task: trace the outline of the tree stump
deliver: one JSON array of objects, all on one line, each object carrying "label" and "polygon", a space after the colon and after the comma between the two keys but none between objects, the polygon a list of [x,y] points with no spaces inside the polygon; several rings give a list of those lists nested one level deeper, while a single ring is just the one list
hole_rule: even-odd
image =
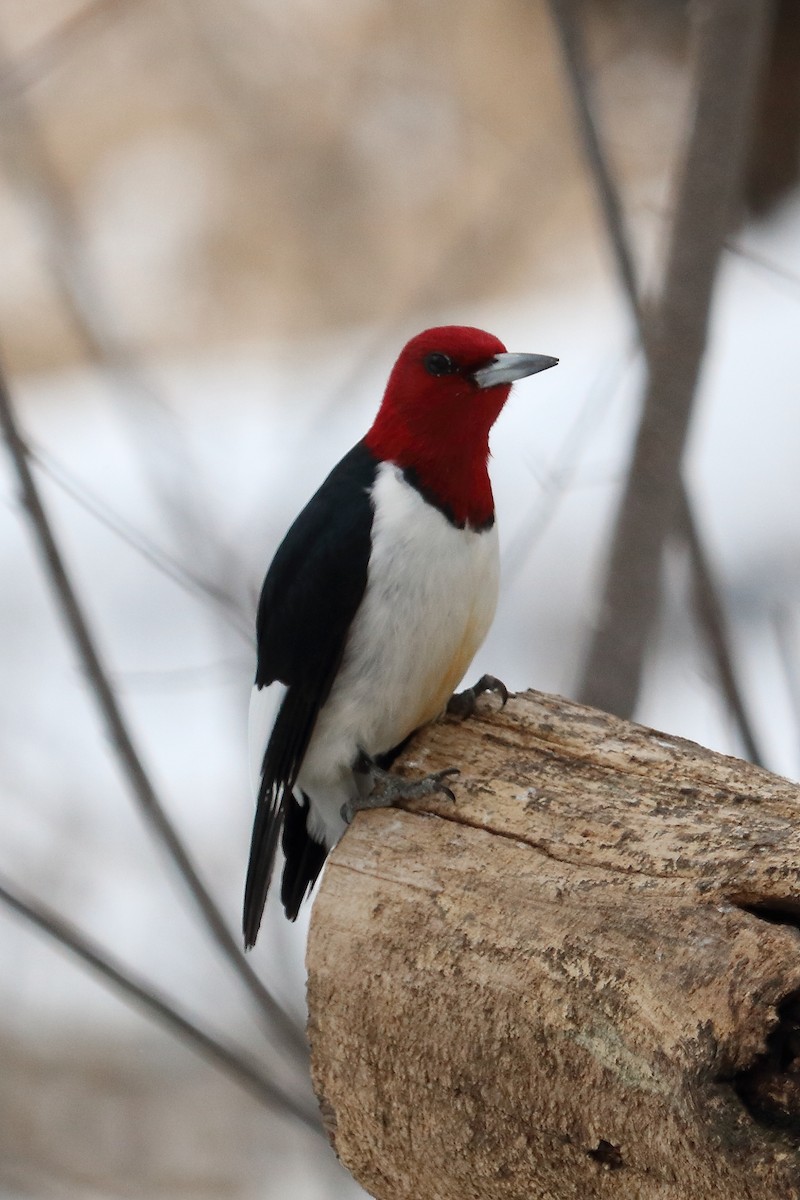
[{"label": "tree stump", "polygon": [[551,696],[531,692],[513,697],[503,711],[431,726],[413,742],[396,769],[414,775],[457,764],[456,804],[443,797],[359,815],[331,856],[312,915],[308,952],[309,1029],[315,1086],[332,1143],[346,1168],[378,1200],[553,1200],[609,1197],[627,1200],[788,1200],[800,1194],[800,787],[743,762]]}]

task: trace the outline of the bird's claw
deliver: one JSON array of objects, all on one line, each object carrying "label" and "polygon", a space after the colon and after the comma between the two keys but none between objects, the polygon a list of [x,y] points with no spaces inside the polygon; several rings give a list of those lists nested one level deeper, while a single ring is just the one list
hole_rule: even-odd
[{"label": "bird's claw", "polygon": [[447,714],[463,720],[471,716],[475,711],[478,697],[483,694],[494,693],[500,696],[502,707],[507,703],[509,696],[508,690],[502,681],[491,675],[483,675],[475,685],[451,696],[446,709]]},{"label": "bird's claw", "polygon": [[450,767],[430,774],[417,782],[422,785],[429,785],[416,794],[421,795],[442,793],[448,797],[454,804],[456,800],[455,794],[451,788],[441,781],[448,776],[454,776],[460,774],[460,770],[454,767]]},{"label": "bird's claw", "polygon": [[373,764],[370,769],[372,780],[372,787],[367,795],[352,798],[343,805],[340,811],[341,818],[349,825],[357,812],[370,809],[390,807],[400,800],[413,800],[440,793],[446,795],[454,804],[456,799],[454,791],[443,781],[448,777],[460,774],[459,768],[451,767],[433,772],[419,779],[410,780],[383,770]]}]

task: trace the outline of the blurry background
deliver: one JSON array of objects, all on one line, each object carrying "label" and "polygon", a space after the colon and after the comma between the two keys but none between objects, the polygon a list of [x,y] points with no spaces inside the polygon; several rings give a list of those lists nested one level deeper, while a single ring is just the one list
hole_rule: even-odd
[{"label": "blurry background", "polygon": [[[511,349],[560,355],[558,370],[519,384],[492,437],[505,584],[495,627],[472,670],[495,672],[509,685],[578,695],[599,611],[612,528],[640,411],[645,373],[576,116],[576,79],[566,70],[555,5],[539,0],[341,0],[336,6],[315,0],[4,0],[0,23],[0,347],[47,508],[131,728],[158,791],[234,931],[237,927],[251,812],[245,741],[255,599],[266,564],[290,521],[332,465],[367,429],[392,362],[407,337],[433,323],[472,323],[497,333]],[[0,1197],[343,1197],[361,1195],[314,1131],[272,1109],[115,994],[44,936],[0,904]],[[776,4],[741,201],[720,262],[708,347],[684,460],[686,484],[725,624],[720,626],[759,755],[773,771],[800,775],[800,202],[794,189],[800,154],[800,9],[788,0]],[[0,475],[0,729],[0,874],[76,925],[184,1012],[261,1064],[304,1111],[314,1112],[302,1066],[265,1032],[253,1002],[203,928],[164,852],[143,828],[42,569],[7,455]],[[587,0],[568,9],[585,42],[587,80],[644,289],[657,294],[673,205],[673,181],[689,126],[692,69],[690,7],[679,0]],[[695,605],[685,545],[671,538],[663,561],[661,603],[647,646],[636,718],[733,754],[748,750]],[[274,908],[251,962],[299,1026],[302,1022],[304,918],[290,928]]]}]

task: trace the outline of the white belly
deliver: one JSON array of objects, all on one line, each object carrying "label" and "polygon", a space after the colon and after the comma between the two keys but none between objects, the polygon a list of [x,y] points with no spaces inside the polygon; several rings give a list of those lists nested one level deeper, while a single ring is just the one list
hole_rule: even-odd
[{"label": "white belly", "polygon": [[380,466],[373,492],[376,510],[366,593],[349,635],[343,663],[330,696],[320,713],[296,784],[311,799],[311,831],[333,845],[344,829],[339,810],[356,788],[351,767],[361,749],[374,756],[389,751],[412,732],[441,713],[489,630],[497,602],[499,563],[496,527],[479,533],[454,528],[440,512],[424,500],[393,465]]}]

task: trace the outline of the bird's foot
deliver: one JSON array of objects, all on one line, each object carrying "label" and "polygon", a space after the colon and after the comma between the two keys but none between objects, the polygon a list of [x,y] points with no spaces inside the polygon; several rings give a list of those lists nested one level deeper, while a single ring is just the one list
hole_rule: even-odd
[{"label": "bird's foot", "polygon": [[445,781],[448,777],[459,774],[458,768],[448,768],[434,772],[419,779],[410,780],[384,770],[366,755],[362,753],[355,768],[356,772],[369,776],[369,790],[355,798],[351,798],[341,809],[341,817],[349,824],[357,812],[370,809],[390,807],[400,800],[413,800],[441,793],[455,803],[455,794]]},{"label": "bird's foot", "polygon": [[494,693],[500,695],[503,707],[507,703],[509,696],[507,689],[503,682],[491,675],[483,675],[475,685],[451,696],[446,709],[447,714],[463,720],[471,716],[475,712],[477,699],[481,694]]}]

